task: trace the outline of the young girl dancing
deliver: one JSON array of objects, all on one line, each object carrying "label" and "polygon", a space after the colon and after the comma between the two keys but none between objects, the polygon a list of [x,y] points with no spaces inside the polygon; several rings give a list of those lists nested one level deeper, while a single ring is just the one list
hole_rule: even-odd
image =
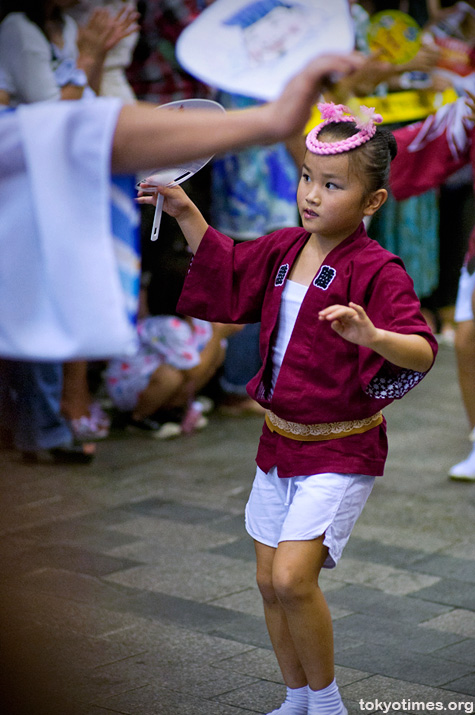
[{"label": "young girl dancing", "polygon": [[[382,475],[387,452],[386,428],[381,409],[416,385],[431,367],[438,347],[419,309],[419,303],[401,260],[368,238],[362,218],[373,215],[387,199],[386,180],[397,148],[392,134],[376,126],[381,120],[370,108],[361,108],[362,118],[356,119],[343,105],[325,104],[320,106],[323,120],[306,138],[307,150],[296,195],[303,228],[280,230],[256,240],[239,244],[208,226],[200,212],[181,189],[160,187],[165,210],[176,218],[194,254],[177,310],[210,321],[246,323],[261,321],[262,368],[248,385],[249,395],[267,409],[257,455],[257,471],[246,510],[246,528],[254,540],[257,559],[257,582],[262,595],[268,632],[287,688],[286,700],[272,715],[340,715],[346,712],[334,676],[332,620],[317,580],[322,567],[334,568],[378,475]],[[154,202],[153,198],[142,196],[140,202]]]}]

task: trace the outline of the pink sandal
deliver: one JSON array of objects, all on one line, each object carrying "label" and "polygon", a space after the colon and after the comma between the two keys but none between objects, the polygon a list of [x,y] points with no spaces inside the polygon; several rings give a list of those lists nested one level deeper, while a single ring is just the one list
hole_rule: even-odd
[{"label": "pink sandal", "polygon": [[79,442],[89,442],[104,439],[109,436],[110,423],[110,419],[102,409],[98,403],[92,403],[90,409],[90,416],[85,415],[79,418],[70,420],[71,429],[75,440]]}]

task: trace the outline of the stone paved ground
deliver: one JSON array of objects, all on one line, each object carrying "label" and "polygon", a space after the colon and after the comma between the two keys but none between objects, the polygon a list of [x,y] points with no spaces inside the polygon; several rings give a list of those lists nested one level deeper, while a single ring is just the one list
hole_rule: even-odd
[{"label": "stone paved ground", "polygon": [[[266,633],[255,583],[252,545],[243,528],[243,511],[251,479],[260,419],[235,420],[215,417],[203,433],[164,444],[118,432],[100,446],[95,464],[86,467],[26,466],[11,451],[1,451],[1,605],[3,656],[0,673],[24,704],[16,709],[5,703],[1,715],[107,715],[232,715],[268,712],[281,702],[283,686]],[[468,451],[467,428],[456,384],[453,350],[443,346],[435,369],[413,393],[387,410],[391,451],[385,478],[379,480],[337,569],[324,575],[323,584],[334,618],[337,677],[350,714],[375,711],[377,699],[388,712],[473,712],[475,696],[475,485],[449,482],[445,473]]]}]

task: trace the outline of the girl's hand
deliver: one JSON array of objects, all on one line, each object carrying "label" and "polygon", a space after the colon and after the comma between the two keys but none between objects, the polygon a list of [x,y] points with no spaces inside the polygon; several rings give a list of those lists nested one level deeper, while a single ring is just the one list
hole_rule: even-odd
[{"label": "girl's hand", "polygon": [[348,341],[371,349],[396,366],[420,372],[425,372],[430,369],[434,359],[434,354],[429,342],[424,336],[416,334],[404,334],[376,328],[361,306],[350,301],[349,306],[335,305],[331,306],[319,312],[319,319],[331,321],[331,327],[342,337]]},{"label": "girl's hand", "polygon": [[157,202],[158,194],[160,194],[164,197],[163,210],[172,217],[178,219],[194,205],[185,192],[180,186],[160,186],[149,184],[145,182],[140,182],[140,189],[138,193],[137,202],[141,204],[148,204],[156,206]]},{"label": "girl's hand", "polygon": [[136,199],[137,203],[142,204],[146,204],[156,206],[158,198],[157,186],[150,184],[145,181],[141,181],[139,185],[140,187]]},{"label": "girl's hand", "polygon": [[350,342],[366,347],[370,347],[376,340],[378,333],[377,329],[367,315],[362,307],[350,301],[349,306],[337,305],[330,306],[319,312],[319,320],[331,321],[331,327],[342,337]]}]

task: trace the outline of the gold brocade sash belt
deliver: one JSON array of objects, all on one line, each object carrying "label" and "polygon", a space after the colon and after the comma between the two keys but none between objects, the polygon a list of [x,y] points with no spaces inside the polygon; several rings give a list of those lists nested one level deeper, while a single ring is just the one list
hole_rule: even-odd
[{"label": "gold brocade sash belt", "polygon": [[304,424],[288,421],[279,417],[269,410],[267,410],[265,417],[266,424],[270,430],[288,438],[299,441],[320,441],[340,438],[352,435],[363,433],[381,424],[383,419],[382,411],[380,411],[370,417],[363,419],[339,422]]}]

